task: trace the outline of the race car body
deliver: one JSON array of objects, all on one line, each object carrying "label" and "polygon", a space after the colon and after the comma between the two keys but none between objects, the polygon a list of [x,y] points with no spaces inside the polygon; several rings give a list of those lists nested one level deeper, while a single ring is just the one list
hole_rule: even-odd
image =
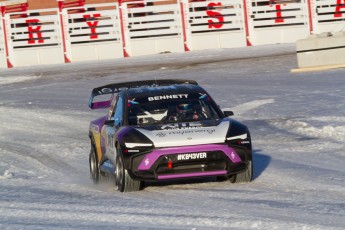
[{"label": "race car body", "polygon": [[91,177],[96,184],[103,176],[114,175],[118,190],[122,192],[139,190],[142,181],[155,181],[173,179],[216,176],[230,179],[231,182],[251,182],[253,169],[252,160],[252,152],[250,135],[247,127],[239,122],[228,117],[234,113],[230,111],[222,111],[207,92],[194,81],[188,80],[150,80],[112,84],[93,89],[90,99],[89,108],[94,109],[107,108],[107,115],[90,122],[89,134],[91,141],[91,150],[89,158]]}]

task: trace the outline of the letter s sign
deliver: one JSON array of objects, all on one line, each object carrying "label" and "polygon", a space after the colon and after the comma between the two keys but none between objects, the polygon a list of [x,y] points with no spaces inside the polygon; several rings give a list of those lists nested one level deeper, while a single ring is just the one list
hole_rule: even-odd
[{"label": "letter s sign", "polygon": [[[214,22],[213,20],[208,20],[208,28],[214,28],[218,29],[222,27],[224,22],[224,16],[220,13],[215,11],[209,10],[206,11],[206,12],[209,17],[212,17],[218,20],[218,22]],[[212,2],[208,4],[208,7],[214,7],[218,6],[219,7],[223,5],[220,2],[216,3]]]}]

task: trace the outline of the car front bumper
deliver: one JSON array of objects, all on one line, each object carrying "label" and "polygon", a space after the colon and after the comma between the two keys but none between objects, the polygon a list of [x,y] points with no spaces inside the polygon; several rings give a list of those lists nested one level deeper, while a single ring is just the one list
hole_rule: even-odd
[{"label": "car front bumper", "polygon": [[245,170],[247,166],[246,159],[246,149],[237,148],[231,147],[226,144],[206,144],[203,145],[175,147],[155,149],[148,153],[132,157],[131,160],[129,171],[133,179],[142,180],[160,180],[177,179],[197,177],[224,176],[236,174]]}]

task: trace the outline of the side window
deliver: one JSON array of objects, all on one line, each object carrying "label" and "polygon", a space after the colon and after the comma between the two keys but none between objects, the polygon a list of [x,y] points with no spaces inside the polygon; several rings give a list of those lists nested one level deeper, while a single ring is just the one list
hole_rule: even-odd
[{"label": "side window", "polygon": [[114,116],[114,122],[115,126],[119,126],[123,125],[123,98],[121,97],[119,97],[116,105]]},{"label": "side window", "polygon": [[113,116],[117,99],[117,94],[113,94],[115,95],[112,95],[111,99],[111,103],[110,108],[108,112],[108,120],[113,120]]}]

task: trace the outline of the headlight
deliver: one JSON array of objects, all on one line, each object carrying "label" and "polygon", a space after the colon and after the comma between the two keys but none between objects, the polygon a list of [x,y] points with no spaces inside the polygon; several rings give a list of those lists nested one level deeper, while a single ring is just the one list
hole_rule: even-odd
[{"label": "headlight", "polygon": [[150,143],[125,143],[126,148],[136,148],[147,147],[151,147],[154,145]]},{"label": "headlight", "polygon": [[228,141],[233,140],[243,140],[247,139],[248,136],[246,132],[245,134],[234,136],[226,138],[226,140],[230,140]]}]

